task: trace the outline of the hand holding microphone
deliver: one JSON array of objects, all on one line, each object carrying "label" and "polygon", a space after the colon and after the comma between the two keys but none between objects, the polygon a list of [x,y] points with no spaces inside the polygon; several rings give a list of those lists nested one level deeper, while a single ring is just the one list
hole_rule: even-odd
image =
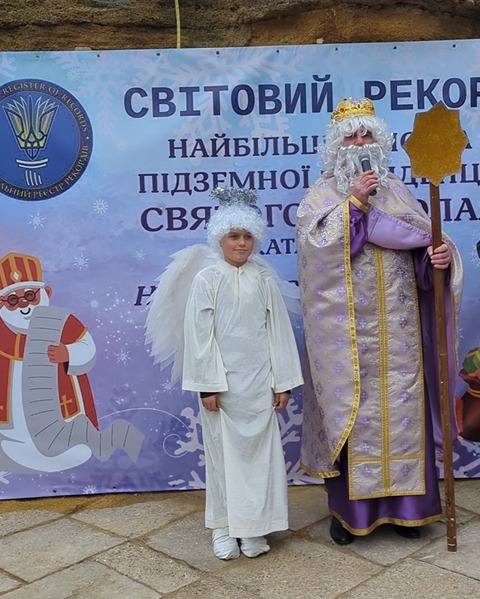
[{"label": "hand holding microphone", "polygon": [[[360,154],[359,155],[359,159],[363,173],[364,172],[372,170],[369,154],[365,152]],[[376,195],[376,189],[374,189],[368,193],[372,196]]]}]

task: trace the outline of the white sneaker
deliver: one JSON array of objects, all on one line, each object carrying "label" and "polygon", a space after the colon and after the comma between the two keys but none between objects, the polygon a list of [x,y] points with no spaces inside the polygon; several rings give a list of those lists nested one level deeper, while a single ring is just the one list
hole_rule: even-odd
[{"label": "white sneaker", "polygon": [[214,555],[220,559],[227,560],[238,558],[240,556],[240,552],[237,539],[229,536],[229,530],[227,526],[223,528],[215,529],[212,531],[213,551]]},{"label": "white sneaker", "polygon": [[256,537],[244,538],[240,539],[240,548],[243,554],[249,558],[253,558],[264,553],[267,553],[270,549],[265,537]]}]

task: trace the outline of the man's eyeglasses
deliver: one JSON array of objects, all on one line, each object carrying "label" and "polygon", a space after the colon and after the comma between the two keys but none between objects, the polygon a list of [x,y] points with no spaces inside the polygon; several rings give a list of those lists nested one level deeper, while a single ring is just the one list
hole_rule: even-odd
[{"label": "man's eyeglasses", "polygon": [[38,288],[34,290],[26,290],[23,296],[18,296],[12,293],[5,298],[0,298],[0,302],[8,303],[10,307],[16,307],[21,300],[25,300],[28,304],[36,300],[36,296],[40,289]]}]

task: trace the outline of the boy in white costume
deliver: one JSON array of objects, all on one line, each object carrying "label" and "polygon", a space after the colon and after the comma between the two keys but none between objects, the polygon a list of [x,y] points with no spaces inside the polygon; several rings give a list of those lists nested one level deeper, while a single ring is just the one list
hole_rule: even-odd
[{"label": "boy in white costume", "polygon": [[276,410],[286,408],[291,389],[302,384],[302,374],[295,340],[287,311],[273,272],[264,261],[251,255],[264,238],[265,224],[255,204],[256,195],[253,191],[225,188],[216,190],[214,194],[220,201],[220,206],[207,224],[208,245],[224,254],[194,276],[185,311],[183,371],[182,389],[199,393],[206,466],[206,528],[212,528],[213,554],[222,559],[234,559],[242,553],[248,557],[255,557],[270,550],[264,535],[288,528],[287,499],[287,484],[283,451]]}]

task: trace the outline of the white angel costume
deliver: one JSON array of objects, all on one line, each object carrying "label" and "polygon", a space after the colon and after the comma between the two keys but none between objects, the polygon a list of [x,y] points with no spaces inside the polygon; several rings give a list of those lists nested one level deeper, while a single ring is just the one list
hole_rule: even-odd
[{"label": "white angel costume", "polygon": [[206,464],[207,489],[206,494],[206,527],[211,528],[229,527],[230,537],[255,537],[288,528],[287,501],[287,487],[284,458],[277,416],[273,406],[273,393],[286,391],[302,384],[301,370],[295,341],[288,314],[280,292],[269,267],[250,261],[240,267],[232,266],[221,259],[195,276],[186,310],[184,333],[185,341],[183,376],[183,389],[191,391],[221,393],[221,409],[217,412],[210,412],[201,407]]},{"label": "white angel costume", "polygon": [[[297,287],[280,279],[264,260],[252,255],[242,267],[233,266],[219,257],[220,241],[231,229],[245,229],[254,236],[257,250],[263,237],[265,224],[251,199],[255,194],[251,190],[217,189],[219,201],[226,200],[209,220],[207,233],[210,246],[196,245],[173,254],[173,261],[159,279],[147,320],[146,342],[152,344],[152,354],[162,367],[172,365],[172,384],[183,374],[182,389],[199,393],[220,394],[220,411],[207,411],[200,402],[206,465],[206,527],[214,529],[213,536],[220,533],[243,541],[288,528],[286,471],[278,420],[273,406],[274,394],[293,389],[303,383],[296,343],[283,295],[290,310],[299,312],[299,296]],[[269,549],[266,544],[251,553],[241,543],[242,551],[251,558]],[[215,554],[224,559],[238,557],[238,546],[235,551],[227,555]],[[184,317],[182,326],[178,326],[179,317]]]}]

